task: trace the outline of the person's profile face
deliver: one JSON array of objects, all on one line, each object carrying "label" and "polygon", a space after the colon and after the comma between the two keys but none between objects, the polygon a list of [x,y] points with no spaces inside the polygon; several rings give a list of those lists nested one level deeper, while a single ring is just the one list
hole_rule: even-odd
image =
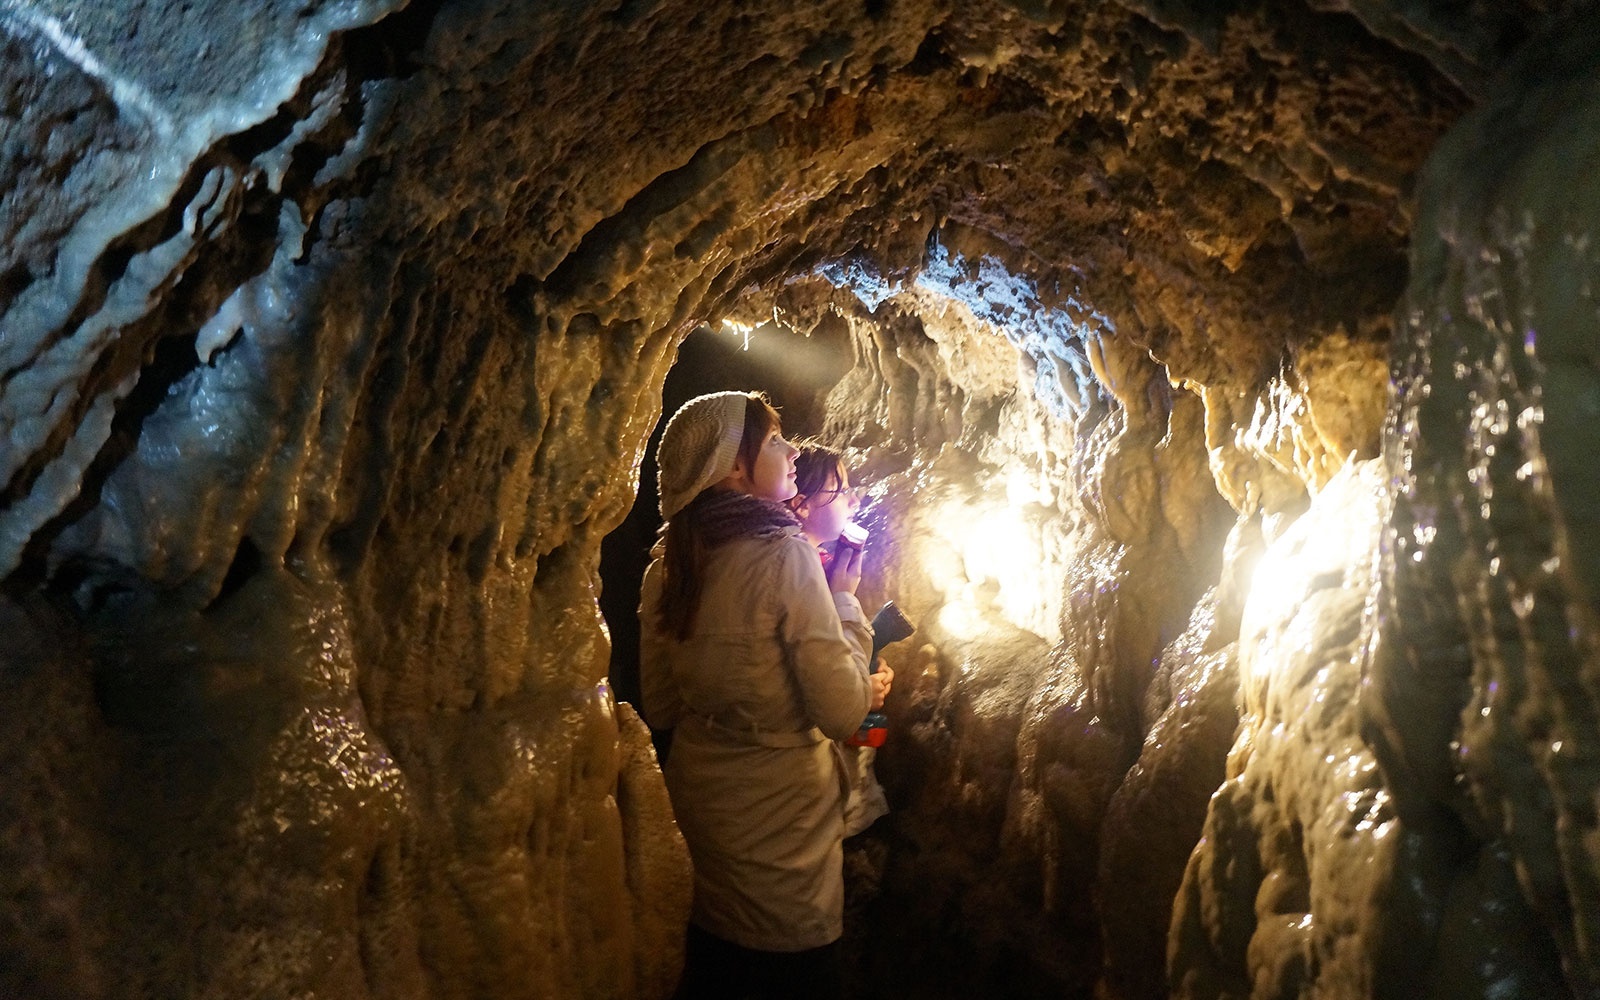
[{"label": "person's profile face", "polygon": [[795,459],[799,451],[785,439],[777,427],[768,432],[758,453],[749,477],[749,493],[759,498],[777,502],[787,501],[797,493]]},{"label": "person's profile face", "polygon": [[851,521],[860,507],[859,493],[850,483],[847,470],[840,468],[828,487],[819,490],[807,498],[804,507],[803,523],[807,534],[818,541],[830,541],[838,536],[846,523]]}]

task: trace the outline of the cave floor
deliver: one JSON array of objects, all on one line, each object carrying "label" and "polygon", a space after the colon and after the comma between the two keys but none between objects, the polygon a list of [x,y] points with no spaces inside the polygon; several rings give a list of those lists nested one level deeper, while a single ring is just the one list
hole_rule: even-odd
[{"label": "cave floor", "polygon": [[848,1000],[1000,1000],[1049,997],[1053,1000],[1091,1000],[1100,949],[1091,928],[1071,940],[1066,953],[1056,953],[1052,965],[1042,968],[1026,931],[1017,932],[1007,914],[981,914],[981,886],[937,883],[920,865],[929,861],[914,840],[897,828],[893,813],[843,843],[846,891],[844,945]]}]

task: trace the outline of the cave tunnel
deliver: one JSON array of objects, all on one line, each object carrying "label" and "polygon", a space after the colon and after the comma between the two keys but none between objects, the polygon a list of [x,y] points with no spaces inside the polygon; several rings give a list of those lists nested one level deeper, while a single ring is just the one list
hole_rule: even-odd
[{"label": "cave tunnel", "polygon": [[919,628],[884,654],[897,674],[877,770],[890,811],[846,843],[846,956],[854,997],[1495,998],[1600,997],[1600,488],[1590,461],[1599,412],[1600,8],[1580,1],[874,0],[809,4],[473,0],[9,1],[0,6],[0,887],[0,996],[23,998],[670,998],[681,971],[692,874],[637,696],[636,579],[655,531],[652,432],[682,398],[716,388],[762,389],[782,405],[786,428],[843,448],[871,498],[863,604],[895,600]]}]

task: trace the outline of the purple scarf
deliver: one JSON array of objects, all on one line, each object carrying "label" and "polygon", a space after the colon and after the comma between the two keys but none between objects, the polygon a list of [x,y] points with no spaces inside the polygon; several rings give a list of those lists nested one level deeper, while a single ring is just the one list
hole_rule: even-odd
[{"label": "purple scarf", "polygon": [[741,537],[778,538],[801,526],[797,516],[781,503],[761,499],[726,489],[708,489],[693,500],[683,513],[695,519],[707,547],[715,547]]}]

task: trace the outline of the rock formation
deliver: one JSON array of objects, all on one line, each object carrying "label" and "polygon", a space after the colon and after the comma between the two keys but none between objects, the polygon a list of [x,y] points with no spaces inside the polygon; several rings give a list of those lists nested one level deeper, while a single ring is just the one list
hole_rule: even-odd
[{"label": "rock formation", "polygon": [[678,972],[690,877],[646,729],[626,700],[601,612],[600,544],[649,488],[648,444],[679,349],[696,330],[741,329],[795,371],[828,372],[787,407],[793,424],[851,450],[876,532],[863,597],[896,599],[921,627],[888,655],[900,676],[879,769],[895,810],[852,847],[849,946],[864,996],[1425,997],[1599,996],[1595,651],[1600,503],[1585,448],[1595,420],[1600,21],[1577,0],[1501,3],[890,0],[792,5],[623,0],[576,6],[481,0],[6,1],[0,5],[0,692],[0,995],[25,997],[666,998]]}]

